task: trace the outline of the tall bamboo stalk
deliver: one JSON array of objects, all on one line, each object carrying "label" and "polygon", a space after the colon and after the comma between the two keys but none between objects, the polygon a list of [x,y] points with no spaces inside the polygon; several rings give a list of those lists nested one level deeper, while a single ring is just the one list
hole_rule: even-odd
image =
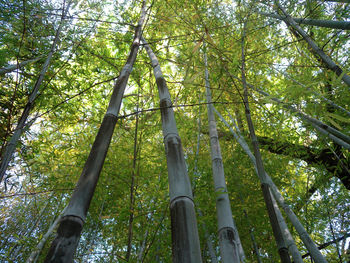
[{"label": "tall bamboo stalk", "polygon": [[239,247],[236,241],[237,237],[238,231],[235,231],[230,203],[225,178],[221,152],[214,113],[213,109],[209,78],[207,56],[204,43],[205,83],[206,89],[207,107],[209,127],[210,144],[212,164],[212,172],[216,196],[216,205],[218,225],[218,231],[221,257],[223,262],[240,262]]},{"label": "tall bamboo stalk", "polygon": [[293,258],[294,262],[295,263],[301,263],[303,262],[302,257],[298,249],[285,221],[280,210],[276,201],[273,195],[271,195],[272,202],[275,210],[276,212],[277,219],[280,226],[285,243]]},{"label": "tall bamboo stalk", "polygon": [[158,88],[159,93],[164,141],[165,148],[166,152],[170,195],[170,208],[171,220],[172,242],[173,263],[198,263],[202,262],[195,210],[190,181],[188,176],[180,137],[177,130],[170,94],[166,82],[164,78],[157,58],[147,42],[143,39],[144,46],[150,58]]},{"label": "tall bamboo stalk", "polygon": [[72,0],[69,0],[67,6],[64,6],[62,10],[61,19],[59,26],[56,32],[55,37],[43,66],[41,70],[38,78],[29,97],[26,105],[17,124],[14,132],[4,151],[0,167],[0,183],[4,176],[14,152],[17,144],[22,134],[29,115],[31,110],[38,95],[39,90],[44,79],[46,73],[49,67],[51,60],[56,48],[56,46],[59,40],[59,36],[62,30],[64,22],[65,17],[67,13],[72,2]]},{"label": "tall bamboo stalk", "polygon": [[[249,230],[252,243],[254,252],[256,256],[257,260],[258,263],[262,263],[259,251],[255,238],[254,231],[253,227],[249,226]],[[249,222],[248,216],[246,210],[243,210],[245,217],[246,221]]]},{"label": "tall bamboo stalk", "polygon": [[[282,232],[286,245],[292,256],[295,263],[299,263],[303,262],[299,251],[290,232],[284,219],[278,207],[279,206],[276,206],[275,200],[272,196],[272,202],[275,209],[277,220],[281,228]],[[258,172],[256,164],[256,159],[254,155],[250,150],[248,145],[245,140],[241,135],[238,127],[234,123],[237,132],[237,134],[218,111],[214,108],[214,110],[217,115],[226,126],[227,126],[234,137],[241,146],[243,149],[247,154],[251,160],[255,169],[256,174],[258,175]],[[269,177],[266,173],[267,180],[269,180]],[[233,121],[234,122],[231,116],[231,121]]]},{"label": "tall bamboo stalk", "polygon": [[332,107],[339,109],[341,111],[346,114],[350,117],[350,111],[349,111],[342,107],[337,104],[331,100],[327,98],[319,93],[314,91],[310,88],[309,88],[305,85],[289,75],[285,72],[283,72],[274,67],[273,68],[274,70],[282,74],[286,77],[290,79],[292,81],[303,87],[308,91],[312,92],[316,97],[318,97],[324,101]]},{"label": "tall bamboo stalk", "polygon": [[146,243],[148,235],[148,229],[146,229],[143,240],[142,239],[142,243],[140,249],[138,253],[137,259],[137,263],[141,263],[142,261],[143,256],[146,245]]},{"label": "tall bamboo stalk", "polygon": [[338,144],[346,149],[350,150],[350,138],[349,136],[330,126],[308,115],[294,107],[290,105],[283,103],[280,99],[272,97],[266,92],[252,85],[248,84],[247,84],[249,87],[255,90],[259,93],[265,96],[270,98],[271,100],[276,102],[292,112],[296,113],[297,115],[301,117],[302,120],[310,124],[311,125],[322,134],[329,137],[331,139]]},{"label": "tall bamboo stalk", "polygon": [[274,1],[278,9],[281,10],[285,17],[283,17],[283,21],[285,22],[287,26],[290,26],[294,28],[303,38],[308,44],[311,49],[313,50],[313,54],[322,60],[323,63],[338,76],[349,86],[350,86],[350,76],[345,73],[324,51],[320,48],[318,46],[311,38],[296,22],[287,12],[284,7],[280,4],[278,0]]},{"label": "tall bamboo stalk", "polygon": [[[289,206],[285,201],[282,195],[274,183],[269,175],[265,172],[267,182],[271,188],[271,192],[285,212],[290,221],[293,225],[298,233],[305,246],[306,246],[312,257],[317,263],[326,263],[326,262],[316,245],[311,238],[297,217]],[[233,135],[250,158],[254,166],[256,166],[256,161],[254,156],[251,152],[248,145],[242,136],[237,135],[230,126],[220,114],[216,111],[217,114],[223,122],[230,130]],[[294,258],[293,256],[294,261],[299,262]],[[291,254],[296,253],[291,251]],[[292,249],[295,246],[293,245]],[[291,246],[288,247],[291,249]]]},{"label": "tall bamboo stalk", "polygon": [[[134,136],[133,159],[132,170],[130,186],[130,204],[129,208],[130,212],[129,217],[128,236],[127,249],[125,258],[128,263],[130,258],[132,245],[133,231],[134,209],[135,201],[135,187],[136,167],[138,151],[138,132],[139,120],[139,116],[137,113],[136,118],[136,120]],[[139,110],[139,104],[140,92],[138,89],[137,97],[137,101],[136,112],[140,111]]]},{"label": "tall bamboo stalk", "polygon": [[350,3],[350,0],[323,0],[326,2],[331,2],[346,3]]},{"label": "tall bamboo stalk", "polygon": [[146,14],[146,1],[143,0],[142,4],[141,15],[135,30],[134,38],[128,58],[122,70],[118,79],[115,84],[108,108],[98,132],[87,160],[85,164],[81,175],[73,193],[67,208],[58,228],[56,237],[52,244],[47,256],[45,262],[72,262],[74,255],[80,236],[89,206],[105,159],[118,116],[124,91],[137,56],[142,32],[142,28]]},{"label": "tall bamboo stalk", "polygon": [[[45,205],[46,206],[43,206],[38,215],[35,219],[32,225],[27,231],[20,235],[21,237],[21,239],[19,239],[17,245],[16,243],[12,249],[12,250],[9,254],[9,255],[14,262],[20,252],[25,243],[24,240],[33,233],[34,229],[38,227],[39,222],[42,218],[44,213],[49,205],[50,205],[50,201],[54,194],[54,192],[52,192],[50,196],[49,196]],[[13,255],[11,255],[12,253],[13,251]]]},{"label": "tall bamboo stalk", "polygon": [[327,262],[321,253],[318,248],[309,235],[306,230],[298,219],[297,217],[289,206],[285,201],[282,195],[279,191],[277,187],[269,176],[268,179],[268,183],[274,196],[284,210],[287,216],[295,228],[304,244],[305,245],[312,256],[316,263],[327,263]]},{"label": "tall bamboo stalk", "polygon": [[[193,191],[193,196],[195,199],[195,191],[196,183],[199,178],[198,165],[198,159],[200,147],[201,123],[201,118],[200,107],[198,107],[198,114],[197,112],[198,118],[198,124],[197,143],[195,157],[194,166],[194,170],[193,174],[194,174],[192,183]],[[209,255],[212,263],[217,263],[217,257],[215,251],[213,247],[213,242],[210,234],[209,233],[206,225],[205,222],[201,223],[204,234],[206,241],[206,245],[208,249]],[[201,210],[198,206],[196,202],[195,202],[197,213],[200,218],[204,216]],[[201,100],[200,99],[200,94],[199,97],[199,105]]]},{"label": "tall bamboo stalk", "polygon": [[17,69],[20,69],[27,65],[29,65],[38,61],[44,57],[44,55],[41,55],[35,58],[24,61],[21,62],[17,64],[9,65],[0,69],[0,75],[1,75],[12,72],[13,71]]},{"label": "tall bamboo stalk", "polygon": [[42,237],[40,241],[31,253],[27,260],[26,259],[26,263],[31,263],[35,262],[43,248],[47,240],[53,232],[56,227],[61,219],[64,212],[66,208],[65,208],[62,213],[58,215],[47,231]]},{"label": "tall bamboo stalk", "polygon": [[[295,18],[291,18],[297,23],[301,24],[310,25],[321,27],[337,29],[348,30],[350,29],[350,22],[346,21],[323,20],[317,19],[296,18]],[[274,13],[258,12],[257,13],[268,17],[275,18],[280,20],[284,20],[286,18],[284,17]]]},{"label": "tall bamboo stalk", "polygon": [[[350,136],[349,136],[330,126],[322,122],[321,121],[310,116],[298,109],[281,101],[280,99],[272,97],[271,95],[261,89],[254,86],[252,84],[246,83],[247,86],[252,89],[274,101],[290,111],[296,113],[301,119],[303,121],[311,125],[320,133],[328,137],[336,143],[346,149],[350,150]],[[227,74],[233,79],[241,81],[238,77],[234,76],[226,69]]]},{"label": "tall bamboo stalk", "polygon": [[265,171],[261,156],[257,138],[255,134],[255,129],[251,117],[249,104],[248,99],[248,90],[246,82],[245,63],[245,54],[244,50],[245,42],[245,33],[246,23],[243,27],[242,44],[241,52],[242,58],[241,71],[243,88],[244,90],[244,96],[243,100],[245,109],[245,113],[247,121],[251,139],[256,160],[256,164],[259,178],[261,183],[261,186],[270,221],[275,239],[280,257],[282,263],[287,263],[291,262],[288,251],[285,244],[281,228],[280,227],[272,201],[270,190],[266,178]]}]

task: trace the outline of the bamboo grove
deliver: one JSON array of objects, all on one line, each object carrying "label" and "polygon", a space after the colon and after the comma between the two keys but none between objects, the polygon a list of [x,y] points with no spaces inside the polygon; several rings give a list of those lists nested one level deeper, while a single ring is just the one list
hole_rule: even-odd
[{"label": "bamboo grove", "polygon": [[7,262],[249,262],[349,262],[350,258],[350,124],[349,0],[264,1],[224,1],[144,0],[140,1],[8,0],[0,2],[0,148],[0,262]]}]

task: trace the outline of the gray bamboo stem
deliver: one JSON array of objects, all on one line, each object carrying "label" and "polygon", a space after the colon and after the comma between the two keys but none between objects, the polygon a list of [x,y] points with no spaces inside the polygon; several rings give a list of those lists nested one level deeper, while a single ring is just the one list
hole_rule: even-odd
[{"label": "gray bamboo stem", "polygon": [[192,263],[197,263],[202,262],[195,210],[190,181],[188,176],[180,137],[177,130],[170,94],[166,82],[164,78],[157,58],[147,42],[143,39],[144,46],[150,58],[159,93],[162,122],[162,126],[167,160],[168,173],[170,197],[170,209],[171,219],[172,241],[173,263],[180,263],[185,262]]},{"label": "gray bamboo stem", "polygon": [[312,256],[316,263],[325,263],[327,262],[323,256],[320,252],[316,245],[311,238],[288,204],[286,204],[284,199],[282,195],[279,191],[276,185],[275,185],[270,177],[268,177],[268,182],[271,187],[271,190],[274,196],[284,210],[287,216],[288,217],[298,233],[304,244],[305,245]]},{"label": "gray bamboo stem", "polygon": [[322,0],[326,2],[330,2],[345,3],[350,3],[350,0]]},{"label": "gray bamboo stem", "polygon": [[276,6],[281,10],[284,15],[285,16],[283,20],[288,26],[292,26],[303,38],[309,45],[312,50],[313,50],[313,54],[318,56],[327,67],[334,72],[337,76],[341,76],[342,80],[349,86],[350,86],[350,76],[345,73],[328,55],[326,55],[324,51],[320,48],[318,46],[311,38],[296,22],[287,12],[284,8],[279,2],[278,0],[275,0]]},{"label": "gray bamboo stem", "polygon": [[[292,18],[296,23],[300,24],[311,25],[321,27],[338,29],[345,30],[350,30],[350,22],[346,21],[340,21],[326,20],[314,19],[296,18]],[[269,17],[281,20],[285,20],[283,19],[285,18],[277,14],[272,13],[258,12],[260,14]]]},{"label": "gray bamboo stem", "polygon": [[342,133],[336,129],[310,116],[290,105],[283,103],[280,99],[272,97],[266,92],[252,85],[248,84],[249,87],[255,90],[259,93],[265,96],[270,98],[271,100],[276,102],[292,112],[296,113],[302,120],[307,122],[313,126],[318,132],[327,136],[335,142],[340,145],[346,149],[350,150],[350,138],[349,136]]},{"label": "gray bamboo stem", "polygon": [[[32,234],[34,230],[38,225],[38,224],[47,208],[49,205],[50,201],[54,194],[54,192],[53,192],[48,199],[44,207],[43,206],[31,227],[24,233],[21,235],[21,239],[18,242],[14,247],[13,249],[14,253],[12,256],[12,260],[15,260],[21,250],[24,245],[24,242],[22,242],[24,239]],[[11,255],[11,252],[10,253]]]},{"label": "gray bamboo stem", "polygon": [[71,0],[70,0],[66,8],[63,8],[60,23],[55,35],[55,37],[43,66],[40,72],[39,76],[29,97],[26,105],[23,111],[15,129],[13,134],[10,139],[10,140],[6,146],[5,150],[3,154],[1,163],[0,168],[0,183],[1,183],[16,148],[16,146],[23,132],[25,124],[36,99],[45,75],[48,69],[57,44],[59,40],[59,36],[62,30],[63,26],[63,22],[66,15],[72,2]]},{"label": "gray bamboo stem", "polygon": [[272,202],[275,209],[279,225],[280,225],[282,232],[286,245],[292,256],[295,263],[301,263],[303,262],[302,257],[289,230],[287,225],[283,217],[281,212],[275,199],[272,194]]},{"label": "gray bamboo stem", "polygon": [[30,255],[26,261],[26,263],[32,263],[37,261],[35,260],[39,255],[43,248],[46,242],[51,235],[61,219],[63,215],[66,208],[65,208],[62,213],[58,216],[49,228],[47,232],[45,233],[40,241],[37,245],[35,249],[32,251]]},{"label": "gray bamboo stem", "polygon": [[344,108],[338,105],[331,100],[318,93],[314,91],[310,88],[307,87],[307,86],[300,82],[296,80],[292,77],[288,75],[288,74],[277,69],[273,67],[274,70],[282,74],[289,79],[295,83],[296,83],[301,86],[305,88],[306,90],[311,92],[316,96],[320,98],[327,103],[332,106],[340,110],[344,113],[348,115],[350,118],[350,112]]},{"label": "gray bamboo stem", "polygon": [[[137,113],[136,118],[136,120],[134,136],[133,159],[132,172],[131,176],[130,189],[130,208],[128,232],[128,238],[126,256],[125,258],[128,263],[129,261],[132,247],[133,229],[134,214],[135,196],[135,186],[136,168],[138,149],[138,132],[139,116]],[[139,100],[140,94],[138,90],[137,99],[137,103],[136,112],[140,111],[139,110]]]},{"label": "gray bamboo stem", "polygon": [[245,32],[246,24],[244,24],[243,29],[241,53],[242,58],[241,69],[242,82],[244,91],[244,95],[243,100],[245,109],[245,113],[247,121],[250,134],[251,140],[253,147],[257,170],[260,181],[263,194],[271,225],[280,257],[282,263],[287,263],[291,262],[288,251],[283,238],[282,231],[277,219],[276,212],[273,205],[268,183],[259,147],[257,138],[255,134],[255,129],[252,121],[249,104],[248,97],[248,88],[245,75],[245,54],[244,50],[245,42]]},{"label": "gray bamboo stem", "polygon": [[[310,253],[317,263],[326,263],[326,262],[316,245],[311,238],[302,225],[297,217],[289,206],[285,201],[282,195],[279,191],[277,187],[272,180],[270,176],[266,173],[267,182],[270,186],[273,195],[284,210],[287,216],[295,228],[304,244],[307,248]],[[241,146],[250,158],[254,166],[255,164],[255,158],[250,150],[248,145],[245,141],[243,137],[239,136],[235,133],[231,127],[220,114],[216,110],[216,113],[227,127],[228,127],[230,131]]]},{"label": "gray bamboo stem", "polygon": [[[202,223],[202,227],[204,232],[204,235],[206,240],[206,244],[208,248],[209,255],[212,263],[218,263],[215,251],[214,251],[212,239],[208,231],[207,227],[205,223]],[[203,217],[203,215],[202,211],[198,208],[197,207],[197,212],[199,216],[199,217]]]},{"label": "gray bamboo stem", "polygon": [[[249,230],[251,239],[253,246],[254,252],[257,258],[257,262],[260,263],[262,263],[258,247],[256,242],[255,237],[253,231],[254,233],[254,229],[250,226],[250,229]],[[248,217],[246,210],[243,210],[245,217],[246,221],[249,222]]]},{"label": "gray bamboo stem", "polygon": [[27,65],[34,63],[38,61],[44,57],[44,55],[41,55],[35,58],[20,62],[21,63],[6,66],[6,67],[0,69],[0,75],[5,75],[3,74],[9,73],[16,70],[16,69],[20,69]]},{"label": "gray bamboo stem", "polygon": [[142,242],[139,253],[138,252],[137,262],[139,262],[137,263],[142,262],[143,254],[146,246],[146,242],[148,234],[148,228],[145,232],[144,237],[142,241]]},{"label": "gray bamboo stem", "polygon": [[[282,233],[286,242],[287,247],[289,250],[293,258],[294,262],[303,262],[301,259],[301,255],[287,226],[278,207],[277,208],[274,202],[275,200],[272,196],[272,201],[275,208],[277,218],[280,225],[282,229]],[[250,150],[249,146],[245,140],[241,135],[239,131],[239,128],[234,124],[237,131],[237,134],[218,111],[214,108],[215,112],[224,124],[228,127],[230,131],[233,135],[236,140],[241,146],[247,154],[251,160],[255,169],[257,175],[258,177],[258,172],[256,164],[256,160],[254,155]],[[269,177],[266,173],[267,181]],[[233,124],[234,122],[232,118]]]},{"label": "gray bamboo stem", "polygon": [[[295,113],[304,121],[315,127],[318,132],[328,137],[338,144],[345,148],[346,149],[350,150],[350,138],[349,136],[344,134],[332,127],[308,115],[297,109],[291,105],[286,104],[279,99],[277,98],[272,97],[266,92],[248,83],[247,82],[247,86],[252,89],[276,102],[284,107],[290,111]],[[226,69],[227,74],[232,78],[237,80],[242,81],[242,80],[235,76],[234,76]]]},{"label": "gray bamboo stem", "polygon": [[[198,124],[197,143],[195,156],[194,165],[194,170],[193,174],[194,174],[192,183],[193,189],[193,195],[195,199],[194,191],[195,193],[196,182],[199,178],[198,165],[198,159],[200,147],[201,127],[200,107],[198,107]],[[206,241],[206,244],[208,248],[209,255],[212,263],[217,263],[217,257],[213,247],[213,242],[206,225],[205,222],[202,222],[202,229],[203,229]],[[198,206],[197,203],[195,203],[198,216],[203,218],[203,214],[201,210]],[[199,104],[200,102],[200,96],[199,94]]]},{"label": "gray bamboo stem", "polygon": [[[318,245],[318,249],[320,249],[320,250],[325,248],[329,246],[329,245],[336,244],[338,242],[343,241],[345,247],[346,240],[350,235],[349,233],[347,233],[341,237],[334,239],[319,246]],[[310,256],[310,253],[307,253],[302,256],[304,258]],[[343,251],[343,254],[345,254],[344,252],[346,251]]]},{"label": "gray bamboo stem", "polygon": [[[225,179],[224,170],[220,146],[218,136],[216,122],[213,109],[210,86],[206,51],[204,51],[205,77],[205,81],[207,104],[208,119],[212,165],[212,173],[216,195],[216,206],[218,225],[218,231],[221,257],[223,262],[240,262],[239,247],[236,241],[237,239],[236,235],[239,231],[235,231],[230,203]],[[204,45],[203,44],[205,50],[205,43]]]},{"label": "gray bamboo stem", "polygon": [[135,30],[134,38],[128,58],[115,84],[108,108],[92,147],[88,158],[85,164],[82,172],[63,217],[60,223],[55,240],[52,242],[51,247],[47,255],[45,262],[72,262],[91,200],[98,181],[99,177],[109,146],[118,117],[124,92],[139,49],[142,29],[146,14],[146,1],[144,0],[142,3],[141,15]]}]

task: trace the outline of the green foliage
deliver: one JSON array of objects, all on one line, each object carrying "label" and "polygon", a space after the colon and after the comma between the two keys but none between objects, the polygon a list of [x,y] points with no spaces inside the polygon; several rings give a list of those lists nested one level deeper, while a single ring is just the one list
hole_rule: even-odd
[{"label": "green foliage", "polygon": [[[205,42],[214,103],[217,109],[228,120],[228,112],[242,124],[241,133],[249,141],[242,100],[243,92],[241,82],[232,76],[240,78],[242,20],[247,20],[247,37],[245,46],[247,81],[269,93],[271,97],[263,97],[251,89],[249,96],[251,112],[257,135],[270,138],[275,151],[261,145],[265,168],[317,243],[322,244],[349,232],[349,192],[336,176],[349,165],[349,153],[316,133],[296,116],[271,101],[272,97],[277,97],[349,135],[350,129],[348,115],[322,100],[321,95],[349,111],[350,98],[347,87],[315,58],[304,42],[299,40],[280,22],[258,15],[255,10],[272,11],[273,6],[237,1],[154,1],[143,34],[157,54],[171,93],[178,127],[191,180],[197,175],[194,192],[196,206],[204,213],[202,217],[197,216],[202,250],[206,255],[205,234],[202,225],[206,225],[218,254],[215,202],[216,193],[212,182],[204,87],[203,43]],[[7,190],[1,184],[0,215],[0,262],[24,262],[54,220],[68,202],[85,162],[108,105],[114,82],[126,60],[133,37],[133,25],[138,20],[140,8],[138,1],[82,1],[79,6],[75,4],[66,21],[61,39],[30,118],[34,121],[23,136],[10,168],[6,182]],[[76,256],[76,262],[122,262],[126,252],[130,212],[134,214],[131,262],[136,262],[141,252],[143,262],[171,262],[171,240],[167,170],[161,128],[157,87],[146,52],[141,48],[123,99],[121,112],[89,212]],[[248,262],[256,262],[249,233],[253,230],[263,262],[278,262],[278,256],[258,180],[251,162],[237,142],[227,136],[226,127],[218,122],[219,136],[232,210]],[[61,3],[35,0],[27,1],[0,1],[0,67],[30,59],[48,52],[59,21]],[[0,144],[2,153],[19,117],[42,66],[41,60],[20,70],[0,77]],[[320,46],[348,72],[349,68],[346,32],[336,32],[328,29],[305,26],[308,32]],[[309,0],[305,6],[299,1],[290,1],[288,11],[293,15],[300,14],[316,18],[344,20],[349,12],[349,4],[322,2],[315,5]],[[338,262],[338,251],[334,244],[322,251],[330,262]],[[137,138],[138,144],[136,164],[136,171],[132,170],[136,120],[137,113],[139,120]],[[135,210],[130,211],[130,185],[133,172],[135,176]],[[334,168],[331,173],[329,163],[321,161],[324,153],[334,153]],[[337,248],[345,261],[346,241],[340,241]],[[278,155],[278,142],[288,142],[290,147]],[[49,239],[37,261],[42,263],[50,243]],[[302,253],[308,253],[295,233],[291,230]],[[200,146],[197,157],[198,119],[201,123]],[[306,194],[314,185],[317,189],[311,198]],[[27,232],[37,220],[33,232]],[[47,206],[40,218],[38,212]]]}]

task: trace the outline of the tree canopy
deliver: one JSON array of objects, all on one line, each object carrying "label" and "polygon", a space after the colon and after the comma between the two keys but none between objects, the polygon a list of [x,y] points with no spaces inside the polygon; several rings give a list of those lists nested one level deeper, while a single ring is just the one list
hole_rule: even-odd
[{"label": "tree canopy", "polygon": [[[349,1],[234,1],[169,0],[165,1],[148,1],[142,35],[157,57],[169,90],[176,121],[194,197],[202,257],[204,262],[212,262],[206,241],[211,239],[216,257],[220,260],[215,202],[217,196],[212,177],[204,68],[208,68],[212,97],[212,103],[229,125],[245,139],[253,151],[247,122],[242,75],[242,44],[250,110],[265,169],[317,245],[328,262],[345,262],[349,261],[350,209],[350,141],[350,98],[347,77],[350,73],[349,48],[349,27],[342,29],[302,23],[307,20],[338,21],[348,27],[350,8]],[[0,0],[0,147],[1,161],[31,96],[50,52],[52,56],[12,157],[0,186],[0,262],[25,262],[53,223],[67,206],[108,107],[114,85],[128,57],[141,11],[141,1],[90,1]],[[152,65],[145,48],[145,42],[141,42],[138,54],[127,84],[117,122],[85,223],[75,257],[75,262],[171,262],[171,227],[169,205],[168,173],[162,133],[161,107]],[[278,253],[255,169],[246,153],[223,122],[217,117],[218,135],[232,213],[246,257],[246,262],[256,262],[255,244],[262,262],[279,262]],[[305,262],[313,262],[292,225],[286,221]],[[53,233],[36,257],[37,262],[43,262],[54,237]],[[304,33],[317,45],[317,50],[303,37]],[[336,66],[329,66],[320,53],[328,57]],[[207,57],[207,67],[204,62],[204,52]]]}]

